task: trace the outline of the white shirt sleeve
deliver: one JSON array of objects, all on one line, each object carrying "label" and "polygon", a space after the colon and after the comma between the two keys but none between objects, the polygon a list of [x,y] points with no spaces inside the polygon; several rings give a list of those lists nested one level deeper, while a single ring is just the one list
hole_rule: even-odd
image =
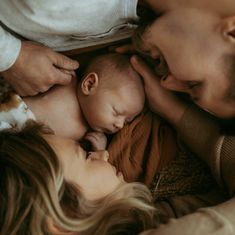
[{"label": "white shirt sleeve", "polygon": [[193,213],[182,217],[177,219],[170,219],[168,223],[160,225],[159,229],[151,230],[147,231],[140,234],[141,235],[172,235],[170,234],[179,235],[202,235],[200,234],[207,235],[235,235],[235,216],[234,212],[235,204],[235,198],[232,199],[213,207],[204,208],[200,209]]},{"label": "white shirt sleeve", "polygon": [[0,72],[4,71],[11,67],[15,62],[20,52],[21,46],[21,41],[5,30],[0,26],[0,68]]}]

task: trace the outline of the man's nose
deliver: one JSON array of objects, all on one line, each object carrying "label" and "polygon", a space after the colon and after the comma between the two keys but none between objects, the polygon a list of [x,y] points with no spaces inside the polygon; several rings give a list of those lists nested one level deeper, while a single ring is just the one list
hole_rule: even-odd
[{"label": "man's nose", "polygon": [[173,75],[170,75],[168,76],[160,81],[160,85],[165,88],[169,90],[171,90],[181,92],[187,92],[188,89],[184,81],[179,80],[174,77]]}]

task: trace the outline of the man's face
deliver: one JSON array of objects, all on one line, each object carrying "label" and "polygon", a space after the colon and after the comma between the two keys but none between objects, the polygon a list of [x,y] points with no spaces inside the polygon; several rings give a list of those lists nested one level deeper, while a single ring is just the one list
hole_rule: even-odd
[{"label": "man's face", "polygon": [[[235,116],[235,102],[227,101],[225,97],[231,84],[226,73],[226,67],[224,61],[225,54],[229,52],[228,47],[221,35],[218,26],[218,20],[214,15],[195,8],[181,8],[167,12],[158,18],[145,32],[143,36],[144,45],[142,49],[153,58],[159,61],[159,58],[167,63],[170,72],[161,81],[161,85],[168,89],[188,93],[197,105],[220,117],[228,117]],[[159,68],[156,65],[156,70]]]}]

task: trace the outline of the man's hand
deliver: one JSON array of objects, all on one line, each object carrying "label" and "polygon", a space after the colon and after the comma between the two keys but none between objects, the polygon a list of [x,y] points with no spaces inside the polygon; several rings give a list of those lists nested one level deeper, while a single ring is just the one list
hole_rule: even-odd
[{"label": "man's hand", "polygon": [[100,132],[89,132],[85,135],[84,139],[90,141],[92,146],[92,150],[94,151],[105,150],[107,145],[107,138],[105,134]]},{"label": "man's hand", "polygon": [[110,51],[115,51],[117,53],[123,54],[127,54],[134,53],[135,51],[134,45],[131,43],[127,44],[125,44],[113,47],[110,47]]},{"label": "man's hand", "polygon": [[149,106],[152,111],[159,114],[173,124],[176,124],[181,118],[187,107],[187,105],[182,102],[178,97],[176,97],[174,93],[164,88],[160,85],[160,80],[154,72],[154,71],[150,69],[150,67],[145,64],[144,61],[137,56],[133,56],[131,59],[131,62],[134,68],[142,77],[143,78],[145,91]]},{"label": "man's hand", "polygon": [[1,73],[3,76],[15,90],[19,95],[24,96],[32,96],[38,94],[38,93],[47,91],[51,87],[56,84],[66,85],[70,83],[72,76],[74,76],[74,72],[79,66],[78,62],[67,57],[59,53],[55,52],[51,49],[47,47],[33,42],[27,41],[22,41],[21,51],[15,63],[7,70]]}]

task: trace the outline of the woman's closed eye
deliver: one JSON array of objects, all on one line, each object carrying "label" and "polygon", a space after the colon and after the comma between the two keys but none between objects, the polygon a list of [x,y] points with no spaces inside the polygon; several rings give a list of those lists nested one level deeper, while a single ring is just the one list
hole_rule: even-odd
[{"label": "woman's closed eye", "polygon": [[91,152],[86,152],[86,159],[90,158],[88,157],[93,153]]}]

